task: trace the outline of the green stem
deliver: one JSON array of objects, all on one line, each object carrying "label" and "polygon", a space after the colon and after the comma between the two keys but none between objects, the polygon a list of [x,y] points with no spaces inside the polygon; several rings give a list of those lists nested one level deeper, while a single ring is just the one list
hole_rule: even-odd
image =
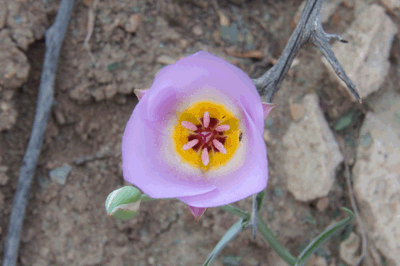
[{"label": "green stem", "polygon": [[220,208],[228,212],[238,216],[246,220],[250,219],[250,214],[242,210],[231,205],[223,205],[225,206],[220,206]]},{"label": "green stem", "polygon": [[276,238],[273,234],[273,232],[269,229],[265,223],[261,218],[259,214],[258,216],[257,223],[258,224],[258,228],[262,235],[264,236],[271,246],[283,260],[285,260],[289,265],[294,266],[296,263],[296,258],[292,255],[290,253]]},{"label": "green stem", "polygon": [[[146,194],[142,194],[141,197],[141,202],[145,202],[149,201],[158,200],[157,198],[151,198]],[[164,198],[163,200],[165,200]]]}]

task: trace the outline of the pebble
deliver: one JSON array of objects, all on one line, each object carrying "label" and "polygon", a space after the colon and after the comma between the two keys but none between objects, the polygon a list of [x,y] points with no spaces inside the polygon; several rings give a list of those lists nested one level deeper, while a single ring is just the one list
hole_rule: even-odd
[{"label": "pebble", "polygon": [[326,197],[322,197],[317,200],[316,207],[319,212],[323,212],[324,211],[328,208],[329,204],[329,199]]},{"label": "pebble", "polygon": [[189,45],[189,41],[184,39],[181,39],[180,42],[179,42],[182,49],[186,49]]},{"label": "pebble", "polygon": [[4,205],[4,200],[5,198],[4,193],[3,195],[1,191],[0,193],[0,206]]},{"label": "pebble", "polygon": [[125,30],[130,33],[135,33],[139,27],[141,23],[141,19],[140,15],[136,14],[132,15],[131,15],[124,26]]},{"label": "pebble", "polygon": [[204,32],[203,28],[199,25],[195,25],[192,29],[192,33],[196,36],[201,36],[205,33]]},{"label": "pebble", "polygon": [[290,113],[294,121],[298,121],[298,120],[302,119],[305,113],[305,107],[302,105],[298,104],[294,104],[290,106]]},{"label": "pebble", "polygon": [[174,64],[177,60],[167,55],[162,55],[156,59],[157,62],[161,64],[167,65]]},{"label": "pebble", "polygon": [[236,23],[233,23],[229,26],[221,26],[221,38],[225,40],[226,41],[233,43],[236,43],[238,39],[238,32],[239,34],[238,28]]},{"label": "pebble", "polygon": [[65,185],[67,177],[70,172],[72,168],[68,165],[64,165],[64,166],[51,170],[49,173],[50,178],[55,182],[60,185]]},{"label": "pebble", "polygon": [[270,134],[269,130],[265,129],[264,128],[264,132],[263,137],[265,142],[269,142],[270,140]]},{"label": "pebble", "polygon": [[309,260],[305,263],[305,266],[328,266],[327,262],[326,262],[325,258],[321,257],[322,256],[312,255]]},{"label": "pebble", "polygon": [[8,172],[8,167],[6,166],[0,166],[0,185],[4,186],[5,185],[8,183],[9,179],[9,178],[6,174],[7,170]]},{"label": "pebble", "polygon": [[223,257],[222,261],[223,265],[228,266],[234,266],[238,265],[241,259],[241,257],[236,256],[232,255],[228,255],[224,257]]},{"label": "pebble", "polygon": [[45,188],[49,185],[50,181],[48,178],[42,175],[38,175],[37,178],[38,183],[40,187],[44,189]]},{"label": "pebble", "polygon": [[148,258],[148,262],[150,265],[154,265],[156,261],[154,257],[150,257]]},{"label": "pebble", "polygon": [[360,237],[356,234],[353,232],[351,232],[348,238],[340,244],[340,258],[348,264],[350,265],[354,265],[356,264],[358,260],[358,256],[356,255],[360,245]]}]

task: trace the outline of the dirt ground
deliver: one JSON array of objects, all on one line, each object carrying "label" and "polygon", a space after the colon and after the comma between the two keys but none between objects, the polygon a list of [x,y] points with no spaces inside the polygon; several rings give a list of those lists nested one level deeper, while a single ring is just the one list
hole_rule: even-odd
[{"label": "dirt ground", "polygon": [[[176,1],[172,0],[111,0],[105,1],[78,0],[75,5],[60,57],[55,88],[55,101],[31,192],[23,229],[18,265],[30,266],[69,265],[161,265],[201,265],[215,245],[237,218],[217,208],[209,209],[199,222],[195,223],[187,207],[179,201],[162,201],[142,203],[139,215],[130,221],[114,220],[106,215],[103,202],[111,191],[124,185],[121,169],[121,139],[124,128],[137,101],[132,90],[149,88],[155,75],[164,65],[200,50],[206,50],[228,60],[241,68],[253,78],[265,72],[279,57],[293,29],[292,21],[300,2],[295,0],[267,1],[258,0],[240,1],[218,0],[219,9],[229,20],[229,26],[223,28],[213,1],[199,0]],[[328,122],[332,126],[337,119],[351,109],[357,110],[360,114],[350,127],[339,135],[354,144],[366,107],[352,103],[339,93],[330,82],[320,60],[320,53],[315,47],[307,46],[300,51],[298,58],[301,63],[290,70],[274,100],[278,105],[265,125],[270,133],[267,144],[270,167],[270,177],[262,216],[281,242],[295,255],[333,221],[345,217],[338,212],[341,206],[350,207],[342,168],[338,171],[336,181],[326,200],[328,204],[318,211],[316,200],[305,204],[297,201],[286,189],[286,178],[280,167],[283,159],[281,139],[291,120],[289,105],[311,91],[318,94]],[[20,166],[29,137],[35,108],[45,47],[42,31],[52,23],[56,15],[58,0],[20,0],[17,7],[9,12],[6,23],[0,29],[10,30],[13,40],[27,57],[30,67],[28,79],[16,88],[0,91],[2,99],[15,109],[16,116],[14,125],[0,132],[0,165],[5,165],[8,179],[0,185],[0,251],[2,255]],[[227,246],[213,265],[280,265],[277,256],[261,236],[252,239],[250,231],[245,231]],[[339,244],[354,228],[354,223],[329,240],[317,253],[326,260],[327,265],[340,265]],[[327,32],[342,33],[354,18],[352,7],[344,2],[325,26]],[[40,22],[28,25],[35,34],[32,38],[20,39],[10,19],[16,20],[19,13],[27,12]],[[49,179],[49,171],[65,165],[73,167],[63,186]],[[93,32],[89,42],[90,52],[83,48],[91,8],[95,16]],[[246,210],[251,210],[251,200],[247,199],[235,204]],[[258,51],[255,58],[233,56],[251,50]],[[392,70],[389,77],[396,80],[396,71]],[[388,82],[387,91],[396,84]],[[354,147],[349,149],[354,159]]]}]

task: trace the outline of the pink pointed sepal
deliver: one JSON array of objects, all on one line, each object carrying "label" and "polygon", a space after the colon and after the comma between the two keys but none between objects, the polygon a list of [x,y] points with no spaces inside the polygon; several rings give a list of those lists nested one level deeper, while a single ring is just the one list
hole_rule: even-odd
[{"label": "pink pointed sepal", "polygon": [[264,120],[268,115],[276,106],[276,104],[272,103],[266,103],[262,102],[263,109],[264,115]]},{"label": "pink pointed sepal", "polygon": [[204,214],[207,209],[208,208],[195,207],[188,205],[189,208],[194,218],[195,222],[199,222],[198,221],[203,214]]},{"label": "pink pointed sepal", "polygon": [[149,89],[134,89],[134,92],[138,99],[141,100],[141,99],[148,90]]}]

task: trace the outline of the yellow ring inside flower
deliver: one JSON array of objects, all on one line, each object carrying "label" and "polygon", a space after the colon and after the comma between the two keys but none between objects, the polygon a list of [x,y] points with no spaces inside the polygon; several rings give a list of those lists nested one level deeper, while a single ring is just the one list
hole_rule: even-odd
[{"label": "yellow ring inside flower", "polygon": [[240,144],[241,139],[240,136],[241,131],[239,127],[239,120],[225,105],[211,101],[199,101],[194,103],[177,115],[177,123],[173,128],[172,137],[175,151],[181,159],[183,163],[186,163],[195,168],[199,168],[203,171],[208,171],[216,169],[226,164],[234,155]]}]

